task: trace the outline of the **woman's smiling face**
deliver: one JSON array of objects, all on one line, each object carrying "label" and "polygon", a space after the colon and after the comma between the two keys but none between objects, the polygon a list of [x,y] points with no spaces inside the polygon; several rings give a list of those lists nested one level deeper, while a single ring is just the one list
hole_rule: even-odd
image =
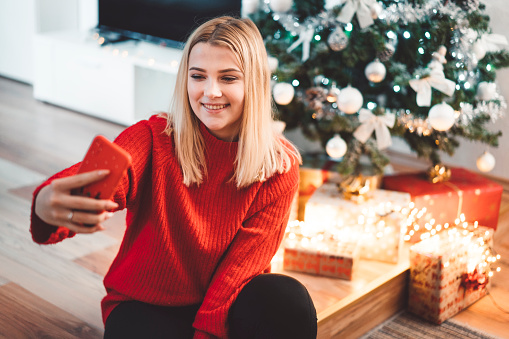
[{"label": "woman's smiling face", "polygon": [[192,49],[189,56],[188,83],[187,89],[191,107],[198,118],[216,138],[226,141],[231,141],[237,138],[244,106],[244,75],[234,53],[227,47],[216,46],[206,43],[198,43]]}]

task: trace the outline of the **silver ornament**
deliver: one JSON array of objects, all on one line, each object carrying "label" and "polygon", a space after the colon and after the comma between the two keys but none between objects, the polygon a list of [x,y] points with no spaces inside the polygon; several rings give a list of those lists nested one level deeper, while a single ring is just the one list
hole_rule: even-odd
[{"label": "silver ornament", "polygon": [[375,59],[375,60],[367,65],[365,69],[365,75],[368,80],[374,83],[378,83],[384,80],[386,75],[386,69],[385,64],[381,63],[379,59]]},{"label": "silver ornament", "polygon": [[344,49],[348,44],[348,38],[344,32],[341,28],[335,28],[330,34],[327,41],[330,48],[334,51],[338,52]]}]

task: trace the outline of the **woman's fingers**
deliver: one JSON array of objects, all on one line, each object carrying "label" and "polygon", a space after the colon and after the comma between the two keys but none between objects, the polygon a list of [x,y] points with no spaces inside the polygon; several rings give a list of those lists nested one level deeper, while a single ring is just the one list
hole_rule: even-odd
[{"label": "woman's fingers", "polygon": [[101,224],[105,220],[112,216],[108,211],[114,210],[118,208],[118,204],[112,201],[104,199],[100,200],[76,195],[70,195],[72,190],[86,185],[102,179],[108,175],[109,170],[98,170],[63,178],[55,179],[47,186],[43,187],[36,197],[35,210],[36,214],[44,221],[49,224],[57,226],[64,226],[77,233],[92,233],[96,231],[104,229]]},{"label": "woman's fingers", "polygon": [[88,212],[78,211],[72,211],[68,214],[67,219],[64,225],[74,232],[79,233],[93,233],[97,231],[104,230],[104,228],[101,223],[113,216],[113,213],[109,212],[104,212],[97,214],[93,214]]},{"label": "woman's fingers", "polygon": [[73,189],[80,188],[87,185],[103,179],[109,174],[110,170],[97,170],[89,172],[83,173],[63,178],[55,179],[51,184],[56,191],[69,191],[69,192]]},{"label": "woman's fingers", "polygon": [[79,210],[95,212],[109,211],[118,208],[118,204],[110,200],[102,199],[96,199],[87,197],[79,196],[65,196],[65,206],[70,209],[75,210]]}]

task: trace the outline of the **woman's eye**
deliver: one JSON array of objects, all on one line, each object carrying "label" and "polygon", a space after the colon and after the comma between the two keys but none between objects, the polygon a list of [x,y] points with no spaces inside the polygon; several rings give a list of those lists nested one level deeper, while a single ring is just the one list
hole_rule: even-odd
[{"label": "woman's eye", "polygon": [[190,76],[192,79],[201,80],[199,79],[204,79],[204,76],[203,76],[199,74],[193,74]]},{"label": "woman's eye", "polygon": [[223,77],[223,81],[228,82],[232,82],[238,79],[235,77]]}]

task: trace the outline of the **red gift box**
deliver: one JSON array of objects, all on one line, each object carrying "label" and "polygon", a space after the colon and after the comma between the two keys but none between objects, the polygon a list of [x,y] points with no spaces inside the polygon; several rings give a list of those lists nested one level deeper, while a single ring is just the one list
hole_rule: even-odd
[{"label": "red gift box", "polygon": [[383,189],[406,192],[410,193],[416,208],[421,209],[425,207],[435,220],[435,224],[453,224],[463,213],[466,221],[471,222],[477,221],[481,225],[496,229],[497,227],[503,187],[479,174],[460,168],[451,168],[451,177],[448,181],[437,183],[431,183],[424,172],[402,174],[383,177]]}]

